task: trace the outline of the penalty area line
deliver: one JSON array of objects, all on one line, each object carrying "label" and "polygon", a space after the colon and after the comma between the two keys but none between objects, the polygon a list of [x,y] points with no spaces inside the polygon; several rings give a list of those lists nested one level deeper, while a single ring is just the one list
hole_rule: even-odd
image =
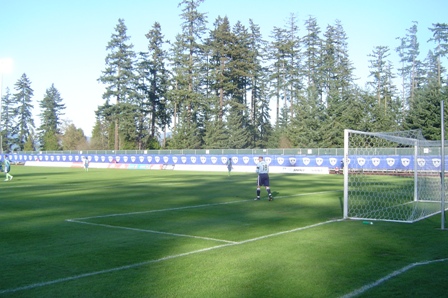
[{"label": "penalty area line", "polygon": [[258,237],[237,242],[223,244],[206,248],[184,253],[168,256],[158,259],[154,260],[150,260],[138,263],[103,270],[87,273],[77,275],[58,279],[46,282],[37,283],[15,288],[10,289],[0,290],[0,295],[5,294],[10,294],[15,293],[20,291],[29,290],[42,287],[70,281],[74,281],[82,278],[95,276],[97,275],[111,273],[120,271],[139,267],[156,263],[181,257],[188,256],[221,248],[239,245],[268,238],[311,228],[335,222],[342,221],[342,218],[337,220],[332,220],[304,227],[289,230]]},{"label": "penalty area line", "polygon": [[[165,212],[182,210],[198,208],[203,208],[215,206],[232,204],[236,203],[249,202],[253,201],[251,198],[246,200],[242,200],[226,202],[219,203],[205,204],[190,206],[177,207],[171,208],[151,210],[140,211],[124,213],[108,214],[88,217],[68,219],[65,221],[76,221],[93,219],[102,218],[112,217],[125,216],[143,214],[161,212]],[[339,190],[331,190],[329,191],[315,192],[298,194],[294,195],[284,196],[279,196],[274,198],[281,199],[302,196],[321,194],[335,192],[342,192]]]},{"label": "penalty area line", "polygon": [[65,221],[71,222],[89,225],[104,227],[109,228],[128,230],[133,231],[142,232],[172,236],[179,237],[183,237],[213,241],[228,243],[236,243],[238,242],[219,239],[214,238],[198,236],[185,234],[172,233],[159,231],[142,229],[126,227],[122,226],[117,226],[104,224],[100,224],[81,221],[75,220],[67,220]]},{"label": "penalty area line", "polygon": [[189,209],[200,208],[214,206],[230,204],[237,203],[246,202],[250,200],[238,200],[240,201],[235,201],[219,203],[207,204],[197,205],[191,206],[187,206],[171,208],[152,210],[141,211],[125,213],[110,214],[88,217],[80,218],[68,219],[65,221],[73,221],[84,220],[102,218],[112,217],[125,216],[142,214],[151,213],[162,212],[175,211]]}]

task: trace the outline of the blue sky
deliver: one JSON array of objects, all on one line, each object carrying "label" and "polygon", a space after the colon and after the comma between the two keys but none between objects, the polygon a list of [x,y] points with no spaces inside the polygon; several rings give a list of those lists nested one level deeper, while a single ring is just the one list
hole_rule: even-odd
[{"label": "blue sky", "polygon": [[[144,35],[150,30],[155,22],[159,22],[166,39],[173,41],[176,34],[180,32],[180,0],[37,0],[0,0],[0,61],[13,61],[12,70],[2,75],[2,92],[4,96],[7,87],[14,93],[14,85],[24,72],[30,80],[34,93],[34,115],[40,115],[39,103],[43,98],[46,90],[53,84],[59,91],[66,107],[63,118],[71,121],[89,137],[95,121],[95,110],[104,103],[102,96],[104,87],[97,81],[105,67],[106,47],[120,18],[124,19],[128,29],[127,33],[136,52],[147,50],[147,40]],[[398,58],[394,50],[399,44],[395,37],[404,37],[414,21],[418,22],[418,37],[420,45],[420,59],[423,60],[434,44],[426,42],[432,35],[428,29],[434,23],[448,23],[448,0],[342,0],[338,1],[328,0],[225,0],[205,0],[198,10],[207,14],[210,29],[217,16],[227,16],[233,26],[238,20],[248,27],[250,18],[260,26],[264,39],[269,40],[273,27],[283,27],[292,12],[297,16],[301,36],[305,35],[304,22],[310,16],[315,17],[323,33],[328,25],[334,25],[336,20],[340,20],[348,38],[349,54],[355,68],[355,75],[360,78],[360,85],[368,79],[368,56],[376,46],[389,46],[395,69],[399,67]],[[36,118],[36,126],[41,125]]]}]

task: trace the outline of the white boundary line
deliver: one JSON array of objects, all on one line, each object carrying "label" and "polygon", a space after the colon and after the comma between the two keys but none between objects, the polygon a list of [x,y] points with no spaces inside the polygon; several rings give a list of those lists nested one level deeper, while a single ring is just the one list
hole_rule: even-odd
[{"label": "white boundary line", "polygon": [[413,263],[398,270],[393,272],[390,274],[370,284],[364,286],[356,290],[341,297],[342,298],[349,298],[357,296],[381,284],[382,283],[387,281],[415,267],[420,266],[426,265],[439,262],[443,262],[448,261],[448,258],[443,258],[445,259],[441,259],[430,261],[426,261]]},{"label": "white boundary line", "polygon": [[210,204],[206,204],[190,206],[179,207],[163,209],[150,210],[133,212],[125,213],[109,214],[96,216],[80,218],[68,219],[65,221],[73,221],[84,220],[100,218],[112,217],[125,216],[141,214],[150,213],[173,211],[188,209],[207,207],[222,205],[237,203],[246,202],[250,200],[241,200],[239,201],[227,202]]},{"label": "white boundary line", "polygon": [[[245,240],[238,242],[229,241],[210,238],[160,232],[122,227],[111,226],[107,225],[90,223],[81,221],[89,219],[109,217],[130,215],[139,214],[187,209],[213,206],[252,201],[250,200],[242,200],[238,201],[199,205],[146,211],[117,214],[113,214],[98,216],[73,219],[67,219],[66,222],[73,222],[101,226],[148,232],[152,232],[176,236],[191,237],[217,241],[223,241],[227,243],[194,251],[164,257],[159,259],[146,261],[142,262],[109,269],[87,273],[45,282],[32,284],[26,286],[9,289],[0,290],[0,295],[5,294],[9,294],[31,289],[38,288],[64,282],[76,280],[87,277],[124,270],[130,269],[177,258],[221,248],[231,246],[243,244],[268,238],[311,228],[334,222],[343,221],[343,219],[332,220],[294,229]],[[324,192],[317,192],[281,197],[276,197],[279,198],[294,197],[308,195],[332,192],[336,191],[326,191]]]},{"label": "white boundary line", "polygon": [[[107,214],[103,215],[95,216],[80,218],[67,219],[66,221],[75,221],[92,219],[101,218],[111,217],[126,216],[140,214],[160,212],[173,211],[189,209],[198,208],[208,207],[222,205],[238,203],[254,201],[252,200],[237,200],[239,201],[224,202],[220,203],[206,204],[190,206],[178,207],[162,209],[151,210],[132,212],[127,213]],[[336,192],[343,192],[340,190],[332,190],[330,191],[316,192],[299,194],[287,196],[279,196],[274,199],[280,199],[292,197],[295,197],[311,195],[327,193]]]},{"label": "white boundary line", "polygon": [[98,226],[117,229],[121,229],[134,231],[150,233],[167,235],[179,237],[184,237],[200,239],[215,241],[229,243],[236,243],[238,242],[206,237],[198,236],[183,234],[171,233],[159,231],[134,228],[127,227],[121,226],[116,226],[104,224],[100,224],[81,221],[75,220],[67,220],[65,221],[71,222],[89,225]]},{"label": "white boundary line", "polygon": [[40,283],[32,284],[26,286],[10,289],[0,290],[0,294],[8,294],[15,293],[20,291],[27,290],[52,285],[63,282],[77,280],[86,277],[96,276],[97,275],[125,270],[143,266],[164,261],[195,254],[209,251],[225,247],[239,245],[272,237],[285,234],[308,229],[327,224],[335,222],[343,221],[343,219],[338,219],[336,220],[332,220],[312,225],[285,231],[280,232],[238,242],[223,244],[189,252],[168,256],[158,259],[154,260],[150,260],[142,262],[109,269],[87,273],[73,276]]}]

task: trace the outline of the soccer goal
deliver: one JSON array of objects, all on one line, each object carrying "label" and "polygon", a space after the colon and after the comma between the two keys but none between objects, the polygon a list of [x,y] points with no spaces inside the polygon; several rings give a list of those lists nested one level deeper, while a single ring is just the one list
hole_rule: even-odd
[{"label": "soccer goal", "polygon": [[442,203],[442,186],[441,163],[442,149],[440,141],[426,141],[419,130],[396,132],[382,132],[374,133],[351,130],[344,130],[344,219],[355,219],[405,222],[410,223],[420,220],[441,212],[445,205],[446,200]]}]

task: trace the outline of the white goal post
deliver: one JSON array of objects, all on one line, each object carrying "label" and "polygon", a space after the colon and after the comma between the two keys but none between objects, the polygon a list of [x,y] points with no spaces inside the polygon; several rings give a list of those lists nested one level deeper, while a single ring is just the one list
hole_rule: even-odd
[{"label": "white goal post", "polygon": [[[344,134],[344,170],[344,208],[343,215],[345,219],[379,220],[411,223],[428,217],[441,212],[442,192],[443,178],[442,171],[442,151],[441,141],[428,141],[424,139],[420,130],[393,132],[365,132],[345,129]],[[443,203],[447,200],[445,196]]]}]

